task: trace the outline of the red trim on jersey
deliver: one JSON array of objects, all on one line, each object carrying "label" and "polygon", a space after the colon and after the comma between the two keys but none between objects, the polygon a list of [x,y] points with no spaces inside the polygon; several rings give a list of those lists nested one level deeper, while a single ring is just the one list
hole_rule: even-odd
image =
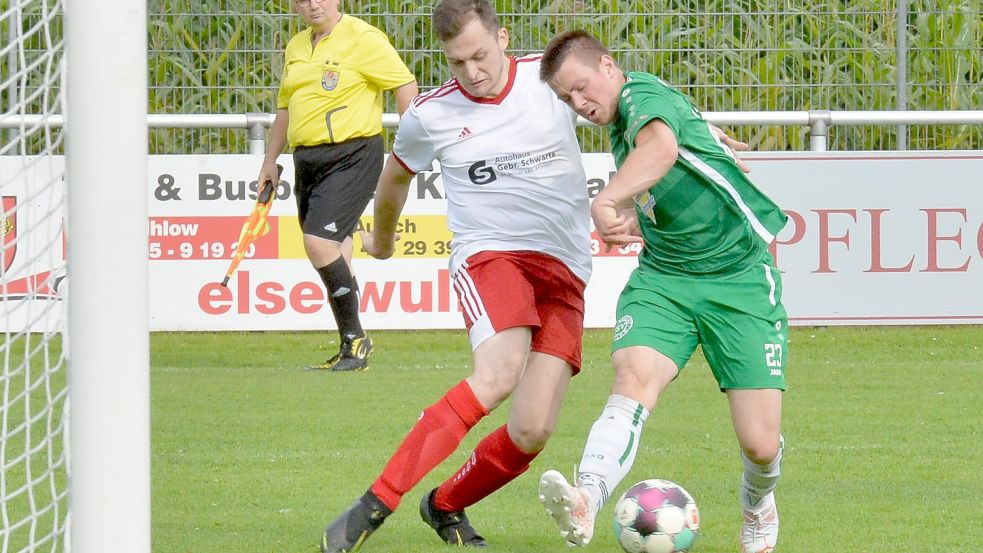
[{"label": "red trim on jersey", "polygon": [[476,103],[485,104],[493,104],[498,105],[507,97],[513,86],[516,74],[517,60],[512,56],[508,56],[509,64],[509,71],[508,80],[502,91],[496,96],[492,98],[481,98],[472,96],[462,87],[458,84],[459,89],[466,98]]},{"label": "red trim on jersey", "polygon": [[416,171],[410,168],[395,152],[391,152],[390,154],[406,171],[412,175],[416,175],[420,171]]},{"label": "red trim on jersey", "polygon": [[523,57],[515,58],[515,61],[519,63],[523,62],[527,62],[538,61],[543,57],[542,54],[529,54]]},{"label": "red trim on jersey", "polygon": [[428,100],[442,97],[454,92],[458,89],[458,84],[456,79],[451,79],[439,87],[425,93],[419,95],[412,101],[417,108]]},{"label": "red trim on jersey", "polygon": [[500,104],[508,94],[514,84],[515,77],[518,63],[539,61],[543,56],[540,54],[532,54],[517,58],[509,55],[510,64],[509,77],[505,87],[500,94],[493,98],[481,98],[470,95],[460,84],[457,78],[453,78],[437,88],[417,96],[413,101],[414,104],[417,108],[428,100],[442,98],[456,91],[460,91],[466,98],[477,103],[488,104]]}]

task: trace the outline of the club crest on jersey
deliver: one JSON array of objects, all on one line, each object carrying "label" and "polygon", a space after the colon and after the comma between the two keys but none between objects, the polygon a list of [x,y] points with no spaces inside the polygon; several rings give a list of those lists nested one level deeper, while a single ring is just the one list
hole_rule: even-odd
[{"label": "club crest on jersey", "polygon": [[2,220],[0,220],[0,237],[2,237],[2,272],[6,272],[11,267],[16,253],[17,245],[16,204],[17,206],[16,196],[2,196]]},{"label": "club crest on jersey", "polygon": [[325,91],[333,91],[338,85],[340,77],[340,72],[333,69],[325,69],[322,75],[321,83],[322,87]]},{"label": "club crest on jersey", "polygon": [[636,196],[635,201],[641,211],[654,222],[656,221],[655,212],[656,201],[654,196],[648,192],[644,192]]}]

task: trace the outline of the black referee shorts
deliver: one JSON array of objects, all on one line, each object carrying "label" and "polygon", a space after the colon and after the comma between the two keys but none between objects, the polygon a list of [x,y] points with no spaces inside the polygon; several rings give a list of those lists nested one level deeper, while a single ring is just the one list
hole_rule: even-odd
[{"label": "black referee shorts", "polygon": [[352,235],[360,217],[373,196],[383,165],[383,140],[380,134],[372,137],[356,138],[341,143],[312,146],[298,146],[293,153],[295,169],[295,194],[300,225],[304,233],[340,243]]}]

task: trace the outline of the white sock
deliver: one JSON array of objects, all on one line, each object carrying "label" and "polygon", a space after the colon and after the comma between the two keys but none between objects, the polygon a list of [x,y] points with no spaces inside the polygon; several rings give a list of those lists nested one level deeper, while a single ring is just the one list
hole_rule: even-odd
[{"label": "white sock", "polygon": [[650,413],[640,403],[621,395],[611,394],[600,416],[591,427],[579,468],[578,485],[587,491],[591,498],[592,514],[596,514],[631,468],[637,452],[642,426]]},{"label": "white sock", "polygon": [[741,497],[744,505],[751,508],[756,507],[761,500],[776,488],[780,475],[780,465],[784,448],[784,439],[780,435],[780,445],[777,456],[768,464],[760,465],[750,460],[742,450],[743,471],[741,487]]}]

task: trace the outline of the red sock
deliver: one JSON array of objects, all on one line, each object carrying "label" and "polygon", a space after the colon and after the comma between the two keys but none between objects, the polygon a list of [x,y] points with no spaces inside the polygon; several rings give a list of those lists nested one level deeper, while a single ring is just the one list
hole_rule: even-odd
[{"label": "red sock", "polygon": [[468,461],[450,478],[440,485],[434,499],[435,506],[442,511],[451,512],[459,511],[478,502],[517,477],[527,470],[531,461],[540,453],[527,453],[520,450],[508,435],[507,426],[503,425],[484,438],[476,447]]},{"label": "red sock", "polygon": [[489,412],[480,404],[466,381],[461,381],[434,404],[426,408],[421,416],[402,442],[370,489],[386,506],[395,511],[404,495],[435,467],[448,457],[457,447],[468,431]]}]

